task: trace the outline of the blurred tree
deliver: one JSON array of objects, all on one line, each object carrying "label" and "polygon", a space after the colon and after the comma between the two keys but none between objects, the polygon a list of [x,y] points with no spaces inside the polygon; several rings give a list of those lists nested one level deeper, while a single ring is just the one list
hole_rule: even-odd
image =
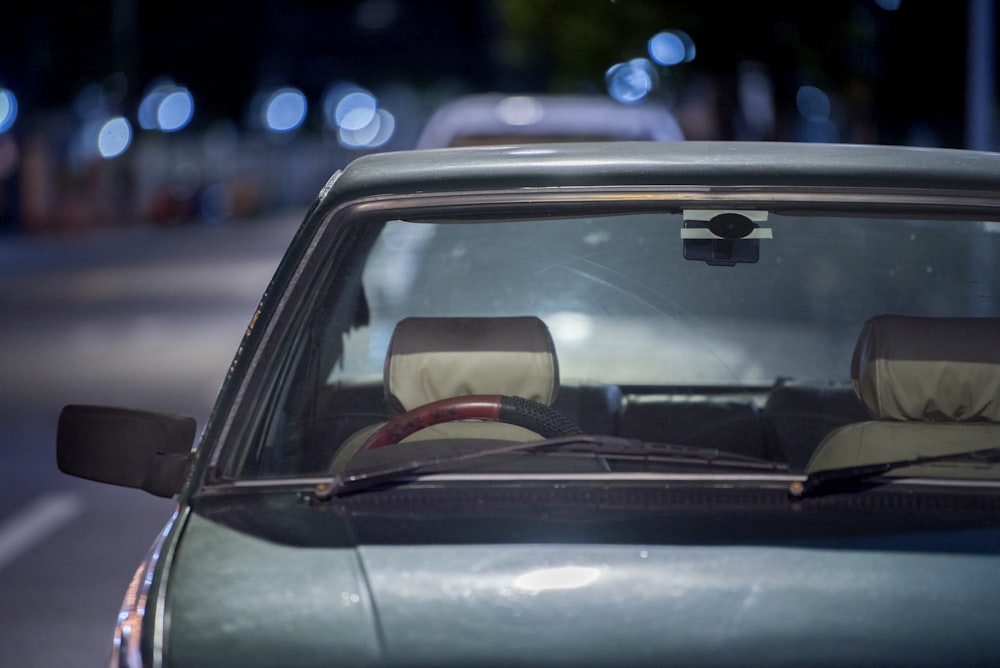
[{"label": "blurred tree", "polygon": [[510,70],[506,87],[560,92],[604,91],[604,72],[615,63],[646,56],[647,40],[660,30],[681,29],[691,36],[698,52],[693,62],[661,70],[662,92],[671,103],[683,103],[692,93],[713,101],[718,118],[715,124],[724,139],[739,136],[740,74],[749,63],[771,79],[777,114],[774,138],[795,139],[803,124],[795,102],[802,86],[814,86],[829,95],[833,121],[840,126],[838,140],[907,143],[916,129],[933,127],[932,141],[945,145],[961,145],[962,95],[965,5],[904,1],[895,3],[872,0],[829,0],[820,4],[795,0],[764,0],[752,3],[714,2],[695,0],[495,0],[504,36],[496,56],[501,66]]},{"label": "blurred tree", "polygon": [[561,93],[603,86],[603,74],[613,63],[644,55],[646,42],[656,31],[665,27],[683,27],[686,31],[693,21],[700,22],[700,13],[692,14],[683,3],[670,3],[647,1],[610,2],[606,0],[497,0],[497,9],[504,28],[504,40],[497,55],[501,65],[539,88]]}]

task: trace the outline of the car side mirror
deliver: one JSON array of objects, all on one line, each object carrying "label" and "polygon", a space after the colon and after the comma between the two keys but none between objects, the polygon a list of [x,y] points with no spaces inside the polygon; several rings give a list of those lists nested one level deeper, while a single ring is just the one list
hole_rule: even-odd
[{"label": "car side mirror", "polygon": [[102,406],[68,405],[63,408],[59,417],[56,446],[58,467],[62,472],[79,477],[105,483],[141,489],[158,496],[170,498],[179,491],[191,460],[197,422],[193,418],[171,414]]}]

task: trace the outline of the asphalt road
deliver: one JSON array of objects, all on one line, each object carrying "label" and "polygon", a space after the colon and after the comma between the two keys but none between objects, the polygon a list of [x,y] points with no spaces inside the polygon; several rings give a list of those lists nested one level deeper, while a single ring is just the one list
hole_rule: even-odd
[{"label": "asphalt road", "polygon": [[0,666],[73,668],[106,665],[114,623],[128,580],[173,508],[173,502],[136,491],[71,478],[56,470],[54,441],[58,411],[66,403],[94,403],[164,410],[193,416],[203,425],[236,347],[258,300],[305,210],[253,221],[205,227],[135,228],[91,233],[83,237],[34,239],[0,238]]}]

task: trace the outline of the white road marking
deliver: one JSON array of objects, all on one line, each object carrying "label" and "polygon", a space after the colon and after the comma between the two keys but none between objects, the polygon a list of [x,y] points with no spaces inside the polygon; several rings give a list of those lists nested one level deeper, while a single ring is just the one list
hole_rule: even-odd
[{"label": "white road marking", "polygon": [[0,524],[0,570],[20,556],[81,513],[84,508],[78,494],[70,492],[52,492],[39,497]]}]

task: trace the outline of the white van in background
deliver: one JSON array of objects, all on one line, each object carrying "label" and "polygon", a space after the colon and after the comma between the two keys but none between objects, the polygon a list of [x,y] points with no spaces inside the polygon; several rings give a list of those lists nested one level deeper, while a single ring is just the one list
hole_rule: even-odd
[{"label": "white van in background", "polygon": [[460,97],[440,107],[429,119],[416,144],[416,148],[550,142],[621,140],[654,141],[679,141],[685,138],[673,114],[667,108],[648,102],[635,105],[622,104],[609,97],[597,95],[512,95],[488,93]]}]

